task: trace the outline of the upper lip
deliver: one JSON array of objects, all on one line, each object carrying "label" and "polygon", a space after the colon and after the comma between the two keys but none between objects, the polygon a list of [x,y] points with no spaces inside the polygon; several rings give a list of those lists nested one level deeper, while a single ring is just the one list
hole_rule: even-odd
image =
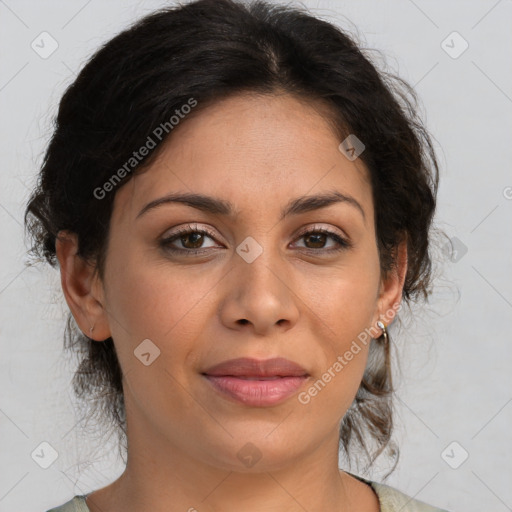
[{"label": "upper lip", "polygon": [[296,363],[285,358],[280,357],[263,360],[248,358],[239,358],[224,361],[207,369],[203,374],[214,376],[235,376],[258,377],[265,377],[278,376],[282,377],[291,376],[307,376],[308,374],[306,370]]}]

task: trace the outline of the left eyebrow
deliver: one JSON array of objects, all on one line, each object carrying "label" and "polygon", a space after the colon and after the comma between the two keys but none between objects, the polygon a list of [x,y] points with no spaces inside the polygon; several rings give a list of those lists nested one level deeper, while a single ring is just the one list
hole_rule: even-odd
[{"label": "left eyebrow", "polygon": [[[235,209],[232,203],[228,201],[200,194],[192,193],[173,193],[152,201],[145,205],[135,218],[137,219],[147,212],[165,204],[174,203],[180,203],[211,214],[236,217],[240,214],[239,210]],[[354,197],[334,191],[321,194],[308,196],[302,196],[291,200],[282,210],[280,221],[289,215],[296,215],[324,208],[339,203],[344,203],[355,207],[361,214],[365,222],[366,220],[365,211],[361,205]]]}]

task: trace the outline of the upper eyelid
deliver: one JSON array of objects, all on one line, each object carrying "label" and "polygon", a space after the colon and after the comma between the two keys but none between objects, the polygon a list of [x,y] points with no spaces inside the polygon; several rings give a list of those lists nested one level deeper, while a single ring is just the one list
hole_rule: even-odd
[{"label": "upper eyelid", "polygon": [[[164,231],[163,237],[166,238],[170,236],[173,236],[183,231],[205,231],[212,236],[216,236],[213,232],[213,228],[196,223],[189,223],[175,228],[175,232],[171,232],[167,235],[170,230],[168,229]],[[339,228],[335,226],[328,226],[327,228],[325,224],[317,223],[312,224],[299,229],[295,236],[299,236],[305,232],[308,232],[315,229],[322,229],[332,231],[332,232],[341,236],[347,236],[345,232]]]},{"label": "upper eyelid", "polygon": [[315,229],[328,231],[339,236],[346,238],[348,238],[348,237],[340,228],[332,227],[326,227],[322,225],[318,224],[314,224],[305,227],[299,230],[295,235],[296,236],[302,236],[302,235],[311,231],[317,230]]}]

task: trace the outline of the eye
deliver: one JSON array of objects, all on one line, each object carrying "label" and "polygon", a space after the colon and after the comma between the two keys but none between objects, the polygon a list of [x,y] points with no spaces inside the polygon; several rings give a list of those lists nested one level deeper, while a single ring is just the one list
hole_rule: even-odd
[{"label": "eye", "polygon": [[[167,237],[161,240],[160,245],[167,251],[174,254],[179,254],[189,256],[207,253],[209,248],[203,246],[206,237],[214,240],[214,234],[207,230],[193,225],[189,225],[179,229]],[[303,232],[299,235],[299,239],[304,239],[305,243],[312,246],[305,246],[306,251],[314,253],[330,253],[340,251],[352,247],[352,243],[335,232],[324,228],[314,228]],[[323,247],[329,238],[335,242],[334,248],[326,249]],[[181,244],[181,248],[176,247],[175,242]]]},{"label": "eye", "polygon": [[[166,250],[172,253],[179,253],[187,255],[193,255],[199,253],[204,253],[205,251],[202,245],[204,242],[205,236],[212,239],[214,235],[207,230],[198,228],[192,225],[189,225],[179,229],[168,237],[161,240],[160,245]],[[177,241],[185,248],[178,248],[172,244]]]},{"label": "eye", "polygon": [[[299,239],[304,239],[306,244],[312,244],[314,247],[305,246],[308,251],[329,253],[346,249],[352,247],[353,244],[335,232],[324,228],[314,228],[304,232],[299,235]],[[329,238],[335,241],[337,246],[328,250],[323,247]]]}]

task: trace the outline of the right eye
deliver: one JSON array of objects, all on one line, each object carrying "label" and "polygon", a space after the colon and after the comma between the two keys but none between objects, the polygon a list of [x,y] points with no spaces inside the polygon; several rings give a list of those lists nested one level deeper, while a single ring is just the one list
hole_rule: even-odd
[{"label": "right eye", "polygon": [[[178,230],[160,241],[160,245],[167,251],[173,253],[177,253],[189,256],[200,253],[204,254],[206,248],[201,247],[204,242],[205,236],[213,239],[213,234],[207,230],[198,228],[192,225],[188,225]],[[178,248],[173,244],[177,241],[182,244],[183,248]],[[190,244],[193,247],[186,247]]]}]

